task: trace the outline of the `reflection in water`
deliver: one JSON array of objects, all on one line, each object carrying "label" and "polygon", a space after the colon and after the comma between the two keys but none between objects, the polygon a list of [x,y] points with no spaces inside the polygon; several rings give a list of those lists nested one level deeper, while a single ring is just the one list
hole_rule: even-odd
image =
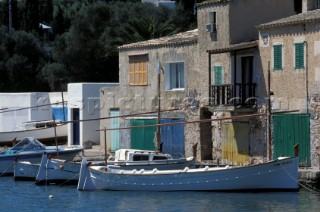
[{"label": "reflection in water", "polygon": [[[143,192],[109,191],[80,191],[76,190],[76,186],[37,186],[30,182],[15,182],[11,177],[2,177],[0,183],[0,196],[1,212],[12,211],[21,211],[22,207],[26,211],[55,211],[59,210],[66,211],[148,211],[175,211],[198,211],[268,211],[320,211],[320,194],[303,189],[298,192],[270,192],[260,193],[248,192],[244,193],[240,192]],[[54,198],[48,198],[51,194]]]}]

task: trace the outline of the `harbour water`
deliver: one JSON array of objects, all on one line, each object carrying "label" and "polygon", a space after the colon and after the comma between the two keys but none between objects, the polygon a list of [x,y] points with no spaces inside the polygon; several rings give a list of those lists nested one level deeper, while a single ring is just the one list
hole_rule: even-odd
[{"label": "harbour water", "polygon": [[256,211],[285,211],[289,212],[294,211],[306,211],[311,212],[316,211],[320,211],[320,193],[310,191],[306,189],[302,189],[298,192],[141,192],[107,191],[78,191],[75,186],[57,186],[53,185],[47,186],[37,186],[32,182],[18,182],[13,180],[12,177],[0,177],[0,212],[37,211],[87,211],[148,211],[152,212],[156,211],[175,212],[181,211],[185,212],[218,211]]}]

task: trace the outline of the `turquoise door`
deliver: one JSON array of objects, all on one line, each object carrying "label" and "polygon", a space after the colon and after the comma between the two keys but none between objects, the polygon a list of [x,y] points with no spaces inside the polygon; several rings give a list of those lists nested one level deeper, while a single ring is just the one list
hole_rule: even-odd
[{"label": "turquoise door", "polygon": [[[120,141],[120,130],[111,130],[111,137],[110,135],[111,143],[111,152],[115,152],[117,150],[121,148]],[[116,117],[114,118],[110,118],[110,128],[120,128],[120,124],[119,119],[120,112],[119,109],[111,109],[110,112],[110,117]]]}]

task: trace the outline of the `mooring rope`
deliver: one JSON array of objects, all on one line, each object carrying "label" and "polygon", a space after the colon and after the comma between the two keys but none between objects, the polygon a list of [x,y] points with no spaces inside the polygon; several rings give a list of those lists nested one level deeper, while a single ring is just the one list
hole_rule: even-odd
[{"label": "mooring rope", "polygon": [[71,178],[60,184],[57,186],[62,186],[68,183],[69,181],[74,179],[74,178],[79,176],[79,173],[75,173],[77,174],[74,174]]},{"label": "mooring rope", "polygon": [[312,192],[315,192],[320,193],[320,190],[319,190],[316,188],[312,186],[307,183],[302,183],[298,180],[295,179],[286,169],[286,168],[281,165],[281,162],[280,165],[285,171],[289,176],[291,178],[299,185],[304,188]]}]

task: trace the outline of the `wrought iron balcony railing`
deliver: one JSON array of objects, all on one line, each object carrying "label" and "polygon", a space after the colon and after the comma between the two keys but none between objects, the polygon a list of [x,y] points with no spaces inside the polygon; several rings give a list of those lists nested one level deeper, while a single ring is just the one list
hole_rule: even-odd
[{"label": "wrought iron balcony railing", "polygon": [[234,85],[232,84],[212,85],[210,89],[211,98],[211,105],[217,106],[221,105],[232,106],[252,106],[256,104],[256,84],[254,83],[238,83]]}]

